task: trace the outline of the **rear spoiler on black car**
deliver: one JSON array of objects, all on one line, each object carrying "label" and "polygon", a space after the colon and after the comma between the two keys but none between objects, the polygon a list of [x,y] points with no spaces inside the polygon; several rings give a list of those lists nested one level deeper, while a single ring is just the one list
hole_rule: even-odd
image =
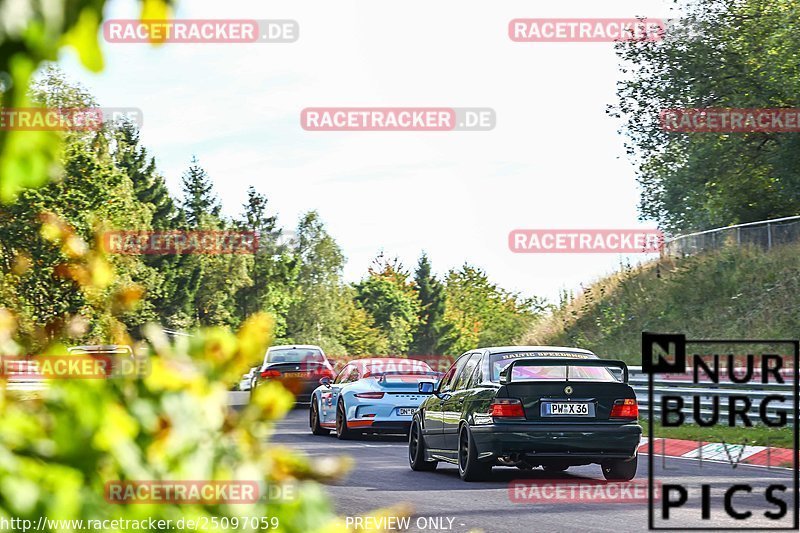
[{"label": "rear spoiler on black car", "polygon": [[569,381],[569,366],[596,367],[602,366],[618,368],[622,370],[623,378],[623,383],[628,383],[629,377],[628,367],[623,361],[603,359],[579,359],[571,358],[544,357],[540,358],[522,358],[512,361],[500,374],[500,384],[506,384],[510,383],[514,366],[567,366],[565,381]]}]

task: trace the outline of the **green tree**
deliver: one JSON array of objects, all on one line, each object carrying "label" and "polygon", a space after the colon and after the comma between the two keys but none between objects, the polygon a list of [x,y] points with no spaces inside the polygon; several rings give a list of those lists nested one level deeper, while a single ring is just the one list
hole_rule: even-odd
[{"label": "green tree", "polygon": [[243,206],[243,210],[238,226],[242,230],[252,232],[256,235],[258,245],[255,255],[248,260],[247,267],[252,284],[241,288],[237,295],[238,312],[242,318],[258,311],[270,311],[276,318],[276,336],[280,338],[286,334],[286,316],[290,304],[296,271],[295,267],[296,263],[289,246],[280,242],[283,232],[277,225],[277,216],[268,214],[268,200],[266,196],[258,192],[251,186],[248,190],[247,202]]},{"label": "green tree", "polygon": [[485,272],[478,268],[465,264],[458,270],[453,269],[447,273],[445,288],[446,300],[445,321],[451,325],[452,355],[483,346],[510,345],[515,343],[530,327],[543,310],[542,302],[535,298],[526,299],[499,287],[490,281]]},{"label": "green tree", "polygon": [[197,158],[193,157],[189,167],[182,177],[182,186],[183,198],[181,205],[183,216],[190,228],[197,228],[203,225],[208,218],[216,221],[220,220],[221,206],[213,190],[213,183],[205,170],[201,167]]},{"label": "green tree", "polygon": [[356,293],[355,301],[372,316],[376,326],[387,337],[389,351],[393,354],[403,354],[408,353],[414,332],[419,322],[420,301],[413,283],[402,265],[396,258],[389,260],[381,253],[373,262],[365,279],[355,285]]},{"label": "green tree", "polygon": [[335,241],[327,232],[316,210],[304,214],[297,227],[296,236],[293,253],[297,261],[296,272],[296,282],[293,287],[292,300],[287,312],[286,338],[292,342],[318,344],[331,353],[343,353],[344,349],[339,340],[343,326],[343,318],[342,310],[345,304],[342,276],[344,261],[343,253]]},{"label": "green tree", "polygon": [[[193,322],[199,325],[224,325],[237,326],[243,318],[237,314],[236,295],[240,289],[252,283],[247,268],[248,259],[242,254],[195,254],[185,256],[180,265],[185,280],[189,283],[187,293],[192,298],[189,306],[193,314]],[[194,156],[189,168],[182,176],[182,192],[180,224],[182,228],[191,231],[222,231],[235,229],[234,226],[221,217],[221,206],[214,192],[213,182]]]},{"label": "green tree", "polygon": [[[374,318],[363,308],[354,301],[355,294],[351,294],[349,298],[345,298],[342,313],[346,317],[340,337],[340,341],[346,351],[347,355],[353,356],[378,355],[389,354],[389,341],[385,334],[375,326]],[[355,292],[350,287],[349,292]]]},{"label": "green tree", "polygon": [[[43,343],[62,324],[80,315],[90,326],[75,332],[78,339],[96,339],[108,334],[108,310],[87,299],[77,284],[83,273],[67,266],[68,255],[45,239],[42,234],[47,217],[54,214],[73,227],[80,238],[90,241],[96,231],[113,228],[149,229],[152,212],[138,203],[130,179],[116,167],[109,146],[113,133],[109,126],[98,131],[72,132],[63,135],[62,174],[60,179],[37,189],[24,189],[18,195],[15,203],[0,208],[0,246],[3,258],[3,272],[7,282],[15,286],[16,305],[25,309],[30,320],[28,334]],[[57,69],[48,69],[32,89],[35,101],[44,106],[90,107],[97,103],[82,87],[68,83]],[[158,283],[157,276],[136,256],[114,256],[109,259],[118,271],[117,283],[121,286],[139,285],[147,291]],[[156,313],[150,302],[142,301],[137,312],[129,312],[121,317],[127,326],[133,327],[155,318]],[[120,287],[105,286],[105,291],[114,291]]]},{"label": "green tree", "polygon": [[617,47],[624,79],[618,83],[618,105],[609,109],[609,113],[625,119],[626,146],[637,167],[638,180],[642,189],[640,212],[643,218],[655,219],[666,229],[678,232],[800,214],[800,133],[677,133],[663,131],[658,117],[661,110],[679,108],[745,108],[800,107],[800,65],[795,54],[800,47],[800,5],[794,0],[745,0],[737,3],[724,0],[680,1],[683,18],[667,30],[662,43],[619,43]]},{"label": "green tree", "polygon": [[[152,214],[152,226],[154,230],[176,230],[179,223],[178,211],[168,190],[163,176],[157,171],[155,160],[141,144],[138,127],[130,121],[123,121],[114,128],[114,148],[113,155],[117,168],[131,180],[135,194],[142,207],[148,209]],[[145,296],[146,301],[151,303],[153,308],[158,310],[160,320],[168,327],[183,329],[191,326],[192,306],[200,280],[199,275],[193,275],[191,267],[195,262],[191,259],[180,255],[158,254],[149,254],[142,257],[142,261],[157,273],[156,283],[151,284]]]},{"label": "green tree", "polygon": [[138,128],[132,121],[124,120],[114,130],[116,143],[114,151],[114,158],[116,166],[129,177],[133,184],[135,194],[139,202],[150,207],[152,211],[153,228],[161,230],[175,228],[176,208],[167,188],[164,178],[157,172],[155,160],[141,144]]},{"label": "green tree", "polygon": [[445,330],[450,326],[443,321],[445,310],[445,300],[444,287],[432,273],[431,264],[427,254],[423,253],[420,258],[415,273],[415,283],[420,304],[419,325],[414,333],[411,348],[411,353],[419,355],[430,355],[447,351],[448,347],[444,345],[444,340],[450,337],[449,332]]}]

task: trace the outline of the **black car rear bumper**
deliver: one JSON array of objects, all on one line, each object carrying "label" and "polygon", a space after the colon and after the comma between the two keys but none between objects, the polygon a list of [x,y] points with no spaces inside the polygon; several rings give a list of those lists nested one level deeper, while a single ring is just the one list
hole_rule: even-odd
[{"label": "black car rear bumper", "polygon": [[532,457],[601,460],[605,458],[629,458],[634,456],[639,446],[642,430],[638,423],[616,424],[543,424],[521,423],[496,423],[470,427],[478,453],[480,458],[498,457],[516,454]]}]

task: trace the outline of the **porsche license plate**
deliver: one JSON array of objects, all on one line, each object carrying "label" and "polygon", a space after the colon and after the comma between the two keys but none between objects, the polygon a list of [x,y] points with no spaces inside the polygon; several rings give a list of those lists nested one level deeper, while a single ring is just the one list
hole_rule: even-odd
[{"label": "porsche license plate", "polygon": [[558,403],[554,402],[543,404],[543,414],[546,416],[590,416],[589,403],[568,402]]},{"label": "porsche license plate", "polygon": [[414,408],[398,408],[397,411],[398,415],[403,416],[412,416],[416,409]]}]

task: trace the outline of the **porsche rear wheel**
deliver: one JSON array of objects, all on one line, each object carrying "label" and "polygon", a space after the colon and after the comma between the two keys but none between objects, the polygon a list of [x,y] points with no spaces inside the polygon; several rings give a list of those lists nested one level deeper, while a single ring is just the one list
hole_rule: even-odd
[{"label": "porsche rear wheel", "polygon": [[349,440],[355,438],[355,434],[347,427],[346,412],[343,400],[341,398],[337,404],[336,421],[337,438],[343,440]]},{"label": "porsche rear wheel", "polygon": [[310,412],[310,423],[311,431],[313,435],[328,435],[330,432],[330,430],[322,427],[320,423],[319,416],[319,411],[316,399],[312,397],[312,400]]}]

